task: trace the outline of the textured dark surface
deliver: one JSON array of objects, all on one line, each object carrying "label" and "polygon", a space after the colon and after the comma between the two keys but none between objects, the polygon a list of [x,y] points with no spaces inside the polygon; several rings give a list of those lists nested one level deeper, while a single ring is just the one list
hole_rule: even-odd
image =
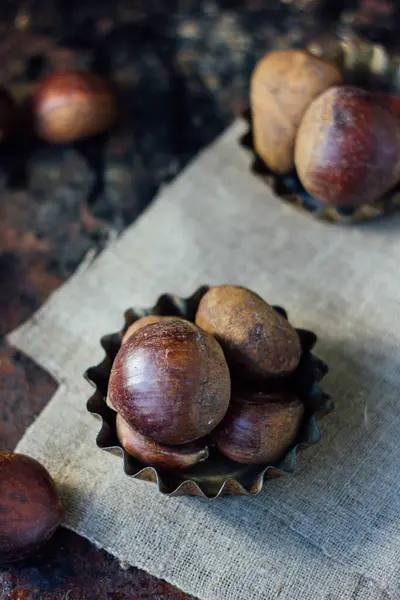
[{"label": "textured dark surface", "polygon": [[[21,105],[15,137],[0,148],[0,449],[12,449],[57,388],[55,382],[29,360],[7,346],[1,337],[32,314],[55,288],[70,275],[88,252],[97,252],[137,216],[159,187],[175,176],[200,148],[213,139],[247,104],[248,78],[256,60],[270,48],[304,45],[305,40],[341,19],[374,38],[394,45],[399,26],[396,0],[370,0],[331,2],[324,0],[260,1],[216,0],[115,0],[111,2],[88,0],[2,0],[0,8],[0,83],[10,89]],[[115,560],[72,533],[61,529],[41,554],[20,566],[0,570],[0,600],[97,600],[146,598],[184,600],[188,597],[167,584],[135,569],[123,571]],[[87,67],[108,77],[118,90],[121,108],[119,126],[110,134],[77,145],[56,147],[37,142],[29,127],[29,97],[37,80],[58,66]]]}]

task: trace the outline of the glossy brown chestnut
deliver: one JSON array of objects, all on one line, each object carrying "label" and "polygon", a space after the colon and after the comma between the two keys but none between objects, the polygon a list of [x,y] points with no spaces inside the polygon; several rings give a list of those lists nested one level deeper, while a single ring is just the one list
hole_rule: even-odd
[{"label": "glossy brown chestnut", "polygon": [[17,453],[0,452],[0,563],[8,562],[21,559],[35,551],[50,538],[63,519],[64,514],[60,502],[59,496],[54,483],[45,468],[32,458]]},{"label": "glossy brown chestnut", "polygon": [[172,319],[145,326],[134,333],[120,349],[116,357],[111,371],[108,390],[108,400],[112,407],[131,425],[141,434],[163,444],[170,445],[185,444],[206,436],[221,421],[228,408],[230,396],[230,381],[229,370],[221,348],[216,340],[190,322]]},{"label": "glossy brown chestnut", "polygon": [[7,138],[11,134],[13,130],[15,125],[16,115],[16,106],[13,98],[9,92],[5,88],[0,88],[0,142]]},{"label": "glossy brown chestnut", "polygon": [[222,422],[212,435],[213,440],[220,452],[232,460],[240,463],[251,464],[273,464],[283,457],[295,443],[304,412],[304,406],[298,398],[288,395],[251,394],[244,392],[238,392],[232,397],[230,406],[226,415]]},{"label": "glossy brown chestnut", "polygon": [[272,52],[259,61],[252,75],[251,82],[250,102],[252,114],[254,146],[256,151],[270,169],[277,173],[286,173],[294,168],[294,147],[297,130],[302,117],[306,109],[313,99],[330,86],[342,84],[342,76],[335,66],[303,50],[295,50],[291,49]]},{"label": "glossy brown chestnut", "polygon": [[33,100],[33,112],[37,134],[44,140],[54,143],[67,143],[77,141],[102,132],[106,130],[114,124],[117,114],[116,100],[107,82],[97,75],[86,72],[71,70],[63,70],[52,74],[39,84]]},{"label": "glossy brown chestnut", "polygon": [[204,444],[193,442],[190,444],[175,446],[169,446],[158,443],[142,435],[124,420],[121,415],[117,414],[116,421],[117,434],[122,446],[128,454],[138,459],[143,465],[163,469],[187,469],[207,459],[209,454],[208,447]]},{"label": "glossy brown chestnut", "polygon": [[122,343],[125,343],[130,337],[134,333],[139,329],[147,325],[151,325],[160,321],[172,319],[181,319],[178,317],[174,317],[155,315],[148,315],[139,319],[132,324],[128,328],[124,334],[122,339]]},{"label": "glossy brown chestnut", "polygon": [[223,349],[232,372],[251,378],[255,376],[262,378],[274,377],[287,375],[294,371],[298,365],[301,357],[301,347],[299,338],[297,333],[287,320],[256,294],[243,287],[231,285],[223,285],[209,289],[200,302],[196,316],[196,324],[216,338]]},{"label": "glossy brown chestnut", "polygon": [[310,194],[323,201],[338,206],[355,206],[377,200],[400,180],[400,121],[371,93],[355,87],[346,86],[328,89],[312,103],[305,113],[298,131],[295,150],[295,161],[298,174],[303,185]]}]

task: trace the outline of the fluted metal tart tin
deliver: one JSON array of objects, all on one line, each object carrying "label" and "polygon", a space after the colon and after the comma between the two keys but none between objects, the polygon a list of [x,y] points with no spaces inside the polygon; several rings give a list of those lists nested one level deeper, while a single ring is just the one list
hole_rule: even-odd
[{"label": "fluted metal tart tin", "polygon": [[[200,300],[209,288],[204,285],[188,298],[184,299],[168,294],[163,294],[152,308],[143,310],[129,309],[125,312],[124,325],[121,331],[102,337],[101,342],[105,355],[101,363],[88,369],[84,376],[96,389],[86,404],[88,411],[100,420],[101,424],[96,441],[98,447],[121,458],[121,466],[128,477],[156,483],[161,493],[170,496],[190,495],[205,498],[213,498],[230,495],[245,496],[259,493],[263,487],[264,481],[295,471],[297,456],[300,450],[319,443],[321,436],[316,419],[330,412],[334,406],[331,397],[320,389],[319,383],[328,370],[328,365],[311,353],[317,339],[314,333],[301,329],[297,329],[302,344],[302,357],[298,368],[290,377],[289,385],[294,386],[299,397],[305,405],[305,413],[296,444],[277,465],[244,465],[231,461],[218,452],[211,444],[208,460],[193,467],[187,471],[163,471],[141,465],[139,461],[126,453],[119,442],[116,432],[116,414],[106,403],[108,383],[113,362],[119,350],[124,333],[133,322],[146,315],[179,316],[193,322]],[[273,307],[277,310],[287,318],[286,312],[280,307]]]},{"label": "fluted metal tart tin", "polygon": [[[343,74],[345,84],[356,85],[374,91],[400,94],[400,55],[392,55],[382,46],[371,42],[352,33],[332,34],[327,33],[310,41],[306,50],[336,64]],[[325,203],[310,195],[304,188],[295,171],[281,176],[272,171],[255,151],[253,143],[253,132],[250,108],[243,115],[248,124],[248,130],[240,140],[240,144],[251,152],[253,156],[251,167],[252,172],[263,179],[281,199],[299,210],[322,220],[346,224],[368,221],[393,214],[400,209],[400,184],[375,202],[352,207],[336,207]]]}]

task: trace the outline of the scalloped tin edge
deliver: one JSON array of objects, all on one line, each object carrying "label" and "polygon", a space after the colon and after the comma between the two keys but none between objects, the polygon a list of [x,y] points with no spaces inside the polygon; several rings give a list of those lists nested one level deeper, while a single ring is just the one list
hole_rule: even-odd
[{"label": "scalloped tin edge", "polygon": [[[143,467],[132,473],[128,463],[132,460],[120,445],[115,431],[110,424],[115,418],[115,412],[106,405],[106,389],[112,364],[120,346],[122,337],[129,325],[142,316],[150,314],[163,314],[194,319],[195,312],[201,298],[209,288],[203,285],[191,296],[185,299],[169,294],[162,294],[153,308],[140,310],[128,309],[125,313],[125,324],[121,331],[102,337],[101,344],[105,352],[105,357],[98,365],[88,368],[84,377],[96,389],[87,402],[87,410],[95,417],[101,420],[101,426],[96,438],[96,443],[99,448],[122,458],[124,471],[127,476],[136,479],[156,483],[160,492],[165,496],[172,497],[191,495],[206,499],[213,499],[223,496],[248,496],[257,494],[262,490],[264,480],[295,472],[298,452],[321,441],[321,434],[315,417],[325,415],[334,410],[334,404],[330,396],[321,390],[318,383],[327,372],[327,365],[310,352],[316,341],[315,333],[306,330],[296,329],[301,337],[304,350],[314,364],[313,373],[315,377],[310,395],[314,400],[314,406],[303,425],[301,438],[297,445],[290,450],[278,465],[252,465],[251,469],[257,473],[250,477],[250,483],[246,486],[232,476],[223,481],[216,493],[210,493],[193,479],[189,478],[181,482],[172,491],[165,481],[166,474],[160,474],[154,467]],[[280,307],[273,307],[283,314],[287,318],[286,311]]]}]

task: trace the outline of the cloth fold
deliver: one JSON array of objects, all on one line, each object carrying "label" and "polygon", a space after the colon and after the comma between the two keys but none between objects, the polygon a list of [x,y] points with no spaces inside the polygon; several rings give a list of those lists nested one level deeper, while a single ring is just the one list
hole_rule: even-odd
[{"label": "cloth fold", "polygon": [[[319,222],[286,206],[249,169],[251,156],[237,144],[246,124],[238,120],[163,191],[139,220],[89,266],[56,291],[35,316],[8,337],[11,342],[45,368],[61,383],[57,393],[18,445],[18,450],[34,456],[46,466],[59,484],[68,510],[66,525],[124,561],[165,579],[203,600],[379,600],[400,598],[400,309],[400,286],[397,273],[400,260],[400,218],[349,228]],[[329,364],[330,373],[322,386],[335,397],[336,411],[322,422],[323,442],[300,455],[296,474],[267,482],[260,496],[252,498],[228,498],[207,502],[194,498],[166,499],[150,484],[130,479],[123,474],[121,460],[96,448],[95,440],[99,425],[85,410],[91,388],[82,376],[83,371],[103,358],[99,337],[120,328],[125,308],[151,306],[164,291],[186,297],[201,284],[238,283],[250,287],[271,303],[285,306],[294,325],[315,330],[320,338],[315,352]]]}]

